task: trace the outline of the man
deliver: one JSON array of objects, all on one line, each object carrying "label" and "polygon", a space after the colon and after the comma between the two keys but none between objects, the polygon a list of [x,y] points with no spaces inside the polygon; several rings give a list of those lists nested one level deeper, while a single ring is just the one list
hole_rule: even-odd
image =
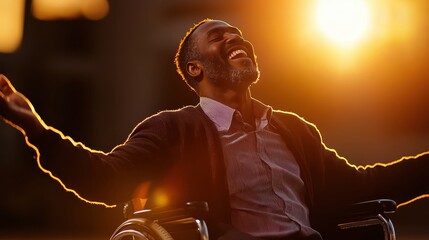
[{"label": "man", "polygon": [[[186,35],[179,46],[176,58],[178,72],[186,82],[200,97],[200,104],[173,111],[165,111],[145,119],[132,132],[126,142],[115,147],[109,154],[91,150],[43,123],[27,99],[16,91],[3,75],[0,80],[0,113],[7,122],[22,131],[31,146],[36,149],[40,166],[68,189],[85,200],[117,204],[141,195],[147,189],[141,186],[150,186],[148,195],[166,193],[171,204],[199,200],[208,201],[210,208],[210,234],[213,239],[323,239],[321,235],[324,210],[331,211],[337,206],[375,198],[389,198],[401,203],[417,198],[427,192],[429,154],[425,153],[385,165],[378,164],[367,168],[353,166],[324,145],[316,127],[292,113],[277,111],[251,97],[249,87],[259,79],[259,72],[253,47],[242,35],[238,29],[223,21],[207,19],[195,25]],[[157,204],[154,196],[152,204]]]}]

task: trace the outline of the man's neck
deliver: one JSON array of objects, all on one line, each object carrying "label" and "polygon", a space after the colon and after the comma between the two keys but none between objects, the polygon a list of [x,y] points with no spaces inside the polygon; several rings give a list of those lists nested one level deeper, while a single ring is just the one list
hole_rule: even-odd
[{"label": "man's neck", "polygon": [[255,122],[253,112],[253,108],[252,103],[250,89],[245,90],[247,91],[240,92],[229,90],[208,94],[201,94],[202,97],[207,97],[217,101],[239,111],[243,117],[244,121],[254,126]]}]

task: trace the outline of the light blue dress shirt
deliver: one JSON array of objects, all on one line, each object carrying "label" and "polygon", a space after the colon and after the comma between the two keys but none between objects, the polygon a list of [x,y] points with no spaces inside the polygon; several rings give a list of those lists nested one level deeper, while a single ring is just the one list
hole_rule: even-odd
[{"label": "light blue dress shirt", "polygon": [[267,237],[281,237],[299,233],[304,236],[318,233],[310,227],[308,208],[305,203],[305,186],[300,174],[300,169],[293,155],[282,139],[280,135],[270,130],[269,124],[272,108],[254,99],[252,101],[256,128],[244,122],[239,111],[209,98],[200,97],[200,105],[205,113],[214,123],[220,136],[225,164],[230,201],[232,225],[238,229],[254,236]]}]

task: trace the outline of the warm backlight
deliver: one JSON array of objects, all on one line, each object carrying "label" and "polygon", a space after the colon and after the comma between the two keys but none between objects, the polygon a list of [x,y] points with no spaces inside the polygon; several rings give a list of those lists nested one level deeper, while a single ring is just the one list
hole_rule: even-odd
[{"label": "warm backlight", "polygon": [[32,9],[33,15],[37,18],[43,20],[68,19],[73,19],[83,17],[92,20],[97,20],[101,19],[106,16],[109,10],[109,5],[107,0],[33,0]]},{"label": "warm backlight", "polygon": [[363,0],[319,0],[316,10],[316,21],[318,29],[320,30],[327,39],[337,44],[344,46],[348,46],[353,45],[363,39],[368,30],[370,19],[370,12],[367,3]]},{"label": "warm backlight", "polygon": [[0,52],[9,53],[14,52],[20,45],[23,33],[24,14],[25,2],[24,0],[0,0]]}]

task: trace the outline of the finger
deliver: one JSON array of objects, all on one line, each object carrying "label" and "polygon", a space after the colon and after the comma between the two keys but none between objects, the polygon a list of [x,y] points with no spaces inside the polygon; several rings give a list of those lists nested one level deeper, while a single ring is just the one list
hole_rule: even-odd
[{"label": "finger", "polygon": [[16,91],[7,77],[2,74],[0,74],[0,92],[6,96],[7,96]]},{"label": "finger", "polygon": [[6,97],[1,91],[0,94],[0,116],[4,114],[5,109],[6,105]]}]

